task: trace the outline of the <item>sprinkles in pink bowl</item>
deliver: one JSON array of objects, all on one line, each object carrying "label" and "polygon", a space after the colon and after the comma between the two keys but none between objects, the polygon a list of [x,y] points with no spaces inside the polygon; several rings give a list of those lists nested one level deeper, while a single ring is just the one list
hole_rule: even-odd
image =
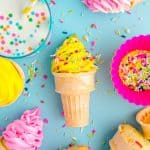
[{"label": "sprinkles in pink bowl", "polygon": [[131,103],[133,103],[137,105],[141,105],[145,106],[150,105],[150,90],[138,91],[133,90],[123,83],[122,79],[120,77],[119,72],[119,68],[122,61],[125,56],[132,52],[136,50],[142,51],[146,50],[146,51],[150,52],[150,35],[140,35],[142,36],[138,36],[131,38],[133,39],[128,40],[122,45],[121,46],[116,52],[114,57],[113,58],[111,66],[111,76],[113,84],[116,89],[121,96],[126,99]]}]

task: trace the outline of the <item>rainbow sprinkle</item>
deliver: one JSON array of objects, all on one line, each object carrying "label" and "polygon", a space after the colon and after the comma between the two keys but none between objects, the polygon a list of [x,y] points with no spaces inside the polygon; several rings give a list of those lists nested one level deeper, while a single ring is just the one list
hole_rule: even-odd
[{"label": "rainbow sprinkle", "polygon": [[150,51],[146,50],[133,50],[133,51],[127,54],[122,60],[119,67],[119,75],[123,83],[131,89],[135,91],[141,91],[150,90]]}]

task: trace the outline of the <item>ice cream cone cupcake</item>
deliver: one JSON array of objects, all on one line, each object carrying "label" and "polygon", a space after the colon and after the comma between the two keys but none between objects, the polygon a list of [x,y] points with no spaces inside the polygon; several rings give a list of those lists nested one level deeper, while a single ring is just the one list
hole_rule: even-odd
[{"label": "ice cream cone cupcake", "polygon": [[142,134],[138,132],[135,128],[130,125],[126,124],[121,124],[123,125],[120,125],[117,132],[114,136],[110,141],[109,143],[110,145],[110,150],[149,150],[150,148],[150,142],[142,136]]},{"label": "ice cream cone cupcake", "polygon": [[[24,74],[21,68],[18,64],[11,60],[0,57],[0,89],[0,107],[4,107],[9,105],[16,101],[17,99],[21,94],[24,88],[24,84],[25,78]],[[11,79],[10,77],[11,75]]]},{"label": "ice cream cone cupcake", "polygon": [[145,137],[146,138],[150,140],[150,106],[145,108],[144,109],[137,113],[136,118],[137,122],[141,125],[143,132],[143,133]]},{"label": "ice cream cone cupcake", "polygon": [[97,68],[94,64],[95,60],[95,57],[93,56],[88,52],[86,50],[83,44],[79,40],[76,35],[72,35],[72,36],[65,40],[65,41],[62,46],[58,49],[54,57],[52,64],[52,72],[55,78],[55,86],[56,92],[60,93],[62,101],[63,107],[66,123],[67,126],[72,127],[83,127],[87,125],[88,125],[89,119],[89,110],[90,96],[90,92],[94,90],[95,88],[95,75]]},{"label": "ice cream cone cupcake", "polygon": [[6,129],[7,130],[2,133],[2,137],[0,139],[0,150],[38,150],[41,145],[43,137],[43,121],[40,117],[40,110],[39,108],[35,108],[37,109],[29,110],[25,111],[23,115],[22,115],[20,119],[16,120],[12,123],[9,124]]},{"label": "ice cream cone cupcake", "polygon": [[98,12],[111,13],[117,13],[130,10],[132,8],[137,4],[143,1],[144,0],[83,0],[83,4],[84,2],[85,4],[88,8],[94,12]]},{"label": "ice cream cone cupcake", "polygon": [[67,149],[69,150],[88,150],[90,149],[86,146],[81,145],[79,146],[72,146]]},{"label": "ice cream cone cupcake", "polygon": [[5,143],[4,139],[1,137],[0,138],[0,150],[11,150],[9,149],[8,148]]}]

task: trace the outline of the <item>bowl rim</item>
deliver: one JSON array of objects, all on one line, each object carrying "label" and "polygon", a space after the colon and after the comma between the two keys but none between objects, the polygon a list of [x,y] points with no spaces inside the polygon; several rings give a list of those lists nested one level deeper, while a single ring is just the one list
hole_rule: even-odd
[{"label": "bowl rim", "polygon": [[49,30],[47,34],[47,36],[44,41],[45,42],[40,43],[42,44],[36,48],[30,53],[25,55],[19,56],[9,56],[1,55],[0,53],[0,57],[8,58],[13,59],[18,59],[30,56],[32,56],[37,53],[38,53],[44,48],[46,44],[49,40],[51,36],[52,30],[52,22],[53,18],[52,20],[51,9],[49,3],[48,4],[47,0],[43,0],[47,7],[50,15],[49,14],[49,19],[50,23],[49,26]]},{"label": "bowl rim", "polygon": [[150,101],[148,100],[150,96],[150,90],[142,91],[144,92],[138,91],[134,91],[130,89],[125,85],[123,83],[120,78],[119,73],[119,69],[120,63],[122,60],[122,58],[130,52],[138,49],[139,50],[146,50],[150,51],[150,34],[146,34],[148,35],[143,35],[135,36],[128,40],[120,46],[120,47],[115,53],[112,59],[112,62],[110,66],[111,67],[110,69],[111,79],[113,83],[114,88],[115,88],[120,95],[126,100],[128,100],[129,103],[133,103],[137,105],[146,106],[150,105]]}]

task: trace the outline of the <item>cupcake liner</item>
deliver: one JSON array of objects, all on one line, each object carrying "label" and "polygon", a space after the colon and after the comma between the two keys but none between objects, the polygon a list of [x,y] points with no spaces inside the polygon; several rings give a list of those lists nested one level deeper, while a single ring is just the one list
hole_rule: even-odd
[{"label": "cupcake liner", "polygon": [[115,55],[112,60],[111,69],[111,78],[114,86],[120,95],[122,95],[123,98],[126,99],[131,103],[133,103],[137,105],[141,105],[145,106],[150,105],[150,100],[149,102],[150,96],[150,90],[148,90],[141,92],[140,91],[138,92],[130,89],[125,85],[122,82],[119,76],[119,68],[120,62],[121,62],[123,57],[128,54],[128,53],[137,49],[143,51],[141,50],[146,50],[150,51],[150,35],[142,35],[134,37],[133,38],[128,40],[116,51]]},{"label": "cupcake liner", "polygon": [[146,138],[150,140],[150,106],[148,107],[147,107],[142,110],[138,113],[137,112],[136,118],[137,122],[141,125],[143,132],[143,133],[145,137]]}]

